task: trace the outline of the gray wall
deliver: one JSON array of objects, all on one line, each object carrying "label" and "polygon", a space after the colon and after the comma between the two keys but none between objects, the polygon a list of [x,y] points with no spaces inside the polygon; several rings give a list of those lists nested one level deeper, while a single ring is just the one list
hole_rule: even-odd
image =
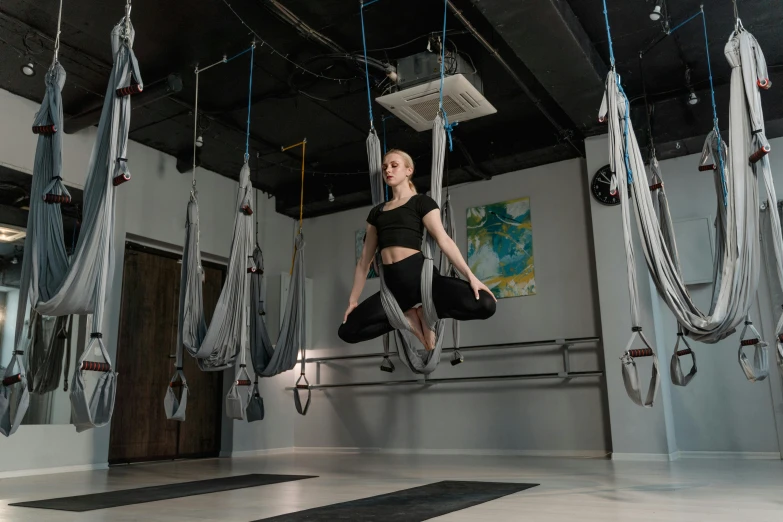
[{"label": "gray wall", "polygon": [[[714,345],[692,343],[697,355],[699,373],[687,388],[671,386],[672,405],[675,421],[678,450],[686,452],[695,451],[762,453],[779,451],[772,401],[773,395],[780,398],[779,375],[772,367],[771,380],[758,383],[749,383],[737,363],[738,333]],[[662,168],[673,220],[708,216],[714,220],[717,202],[711,174],[697,172],[699,156],[694,155],[662,162]],[[658,345],[664,349],[666,361],[671,356],[675,342],[676,321],[664,302],[656,296],[660,303],[663,327],[666,333],[665,342]],[[775,323],[770,320],[765,321],[769,308],[762,314],[755,303],[751,310],[751,318],[767,338],[774,338]],[[689,286],[694,299],[702,310],[708,310],[712,291],[712,284]],[[778,198],[783,197],[783,156],[770,155]],[[783,149],[783,138],[772,141],[773,150]],[[767,284],[762,266],[761,294],[765,292]],[[774,354],[771,362],[774,367]]]},{"label": "gray wall", "polygon": [[[314,392],[314,403],[306,417],[295,416],[296,447],[384,448],[406,451],[435,451],[439,450],[603,454],[610,449],[602,379],[589,379],[567,383],[560,380],[516,382],[507,384],[453,384],[424,387],[413,386],[346,389]],[[495,316],[486,321],[462,323],[462,345],[511,342],[600,335],[583,162],[574,160],[496,177],[492,181],[456,187],[450,191],[457,219],[457,244],[465,255],[466,243],[465,219],[467,207],[530,196],[537,295],[499,300]],[[344,344],[337,335],[351,288],[355,263],[354,232],[364,226],[368,208],[308,220],[304,227],[308,238],[308,276],[314,280],[313,355],[382,352],[381,339],[352,346]],[[446,357],[432,376],[440,377],[559,371],[563,366],[560,352],[549,348],[468,353],[464,364],[452,368]],[[379,359],[320,365],[321,383],[383,380],[390,376],[378,370]],[[573,370],[591,370],[601,367],[600,345],[574,349]],[[398,361],[393,380],[412,377]],[[363,299],[379,289],[378,279],[367,282]],[[307,370],[312,379],[319,371],[311,364]]]},{"label": "gray wall", "polygon": [[[773,370],[768,381],[753,384],[746,380],[737,362],[738,334],[713,345],[691,342],[697,356],[699,373],[687,388],[671,385],[668,368],[676,339],[676,321],[664,302],[654,290],[639,242],[636,218],[633,214],[632,230],[636,247],[637,275],[641,289],[642,325],[657,349],[662,377],[660,393],[654,409],[643,409],[633,404],[627,396],[622,383],[619,360],[630,333],[630,319],[620,207],[607,208],[592,200],[591,209],[600,300],[600,311],[608,375],[607,380],[614,458],[674,458],[705,453],[773,457],[780,455],[774,410],[779,411],[778,424],[782,416],[780,375]],[[661,162],[661,166],[672,216],[675,221],[689,218],[715,216],[717,202],[711,174],[697,172],[699,154]],[[752,306],[751,315],[767,340],[774,340],[774,326],[765,277],[762,271],[759,296],[764,304]],[[588,182],[597,169],[608,163],[607,138],[602,136],[587,139]],[[702,309],[708,309],[712,284],[689,286],[694,299]],[[783,160],[771,157],[777,190],[783,191]],[[639,360],[641,378],[649,378],[649,360]],[[783,146],[783,140],[773,140],[773,148]],[[689,361],[683,360],[685,372]]]}]

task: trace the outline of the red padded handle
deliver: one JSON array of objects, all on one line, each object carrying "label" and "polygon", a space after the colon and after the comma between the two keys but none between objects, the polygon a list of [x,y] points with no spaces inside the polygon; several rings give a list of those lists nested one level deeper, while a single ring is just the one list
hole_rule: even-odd
[{"label": "red padded handle", "polygon": [[751,338],[749,339],[741,340],[741,346],[751,346],[756,344],[760,342],[758,338]]},{"label": "red padded handle", "polygon": [[46,194],[43,197],[44,202],[49,204],[64,203],[71,203],[71,198],[65,195]]},{"label": "red padded handle", "polygon": [[633,349],[628,351],[628,354],[633,358],[653,356],[653,350],[649,348],[642,349]]},{"label": "red padded handle", "polygon": [[771,146],[767,145],[761,148],[752,154],[749,158],[750,163],[754,164],[760,160],[765,156],[771,151]]},{"label": "red padded handle", "polygon": [[111,365],[108,363],[102,363],[90,361],[84,361],[81,366],[81,369],[86,371],[107,372],[111,370]]},{"label": "red padded handle", "polygon": [[689,355],[693,353],[691,349],[687,348],[689,349],[686,349],[680,350],[676,352],[676,355],[679,356]]},{"label": "red padded handle", "polygon": [[19,382],[21,382],[22,378],[22,374],[17,374],[4,378],[1,385],[6,386],[10,386]]},{"label": "red padded handle", "polygon": [[51,135],[57,132],[56,126],[52,124],[52,125],[32,126],[32,132],[37,135]]},{"label": "red padded handle", "polygon": [[118,186],[130,180],[131,178],[131,174],[127,172],[125,172],[113,178],[113,184],[114,186]]},{"label": "red padded handle", "polygon": [[120,97],[130,96],[129,95],[141,93],[143,89],[142,85],[135,84],[137,85],[131,85],[127,87],[116,89],[116,95]]},{"label": "red padded handle", "polygon": [[236,385],[241,386],[249,386],[251,385],[251,381],[247,379],[241,379],[236,381]]}]

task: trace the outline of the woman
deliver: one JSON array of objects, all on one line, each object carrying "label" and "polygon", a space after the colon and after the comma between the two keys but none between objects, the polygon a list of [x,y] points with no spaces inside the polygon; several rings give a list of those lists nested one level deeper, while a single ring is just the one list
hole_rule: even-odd
[{"label": "woman", "polygon": [[392,199],[373,208],[368,215],[365,241],[361,257],[356,267],[352,292],[338,335],[347,343],[356,343],[375,338],[393,330],[384,311],[379,292],[359,304],[358,299],[362,291],[377,247],[380,251],[386,284],[404,312],[415,335],[429,351],[434,348],[436,337],[424,319],[420,283],[424,259],[421,249],[424,227],[458,271],[469,281],[441,276],[435,268],[432,287],[433,299],[439,319],[451,318],[462,321],[488,318],[494,314],[497,301],[489,290],[471,271],[453,240],[449,237],[442,225],[440,211],[434,200],[428,196],[418,194],[411,180],[414,170],[413,160],[407,153],[394,149],[384,155],[383,170],[385,182],[394,191]]}]

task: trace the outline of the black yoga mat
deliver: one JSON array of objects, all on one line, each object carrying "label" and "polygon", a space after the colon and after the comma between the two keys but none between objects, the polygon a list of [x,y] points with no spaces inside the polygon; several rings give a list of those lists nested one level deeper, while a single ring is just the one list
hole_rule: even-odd
[{"label": "black yoga mat", "polygon": [[352,501],[330,505],[254,521],[307,522],[360,521],[407,522],[420,522],[490,501],[534,487],[536,484],[460,481],[443,481],[427,485]]},{"label": "black yoga mat", "polygon": [[114,491],[92,494],[10,504],[12,506],[78,512],[82,512],[184,497],[273,484],[311,478],[316,478],[311,476],[261,474],[248,474],[221,478]]}]

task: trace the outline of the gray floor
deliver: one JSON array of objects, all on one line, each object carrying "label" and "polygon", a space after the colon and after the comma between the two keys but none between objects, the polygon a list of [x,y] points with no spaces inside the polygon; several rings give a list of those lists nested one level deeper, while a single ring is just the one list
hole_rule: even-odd
[{"label": "gray floor", "polygon": [[[293,453],[249,458],[173,462],[118,467],[105,471],[83,472],[0,480],[0,521],[101,521],[158,520],[172,522],[191,520],[213,520],[242,522],[377,495],[441,480],[468,480],[540,483],[539,487],[431,520],[447,522],[576,521],[668,521],[753,522],[783,521],[783,460],[686,459],[673,462],[614,462],[603,459],[570,459],[550,458]],[[12,502],[49,498],[241,474],[249,473],[309,474],[320,478],[83,513],[60,512],[7,506]]]}]

